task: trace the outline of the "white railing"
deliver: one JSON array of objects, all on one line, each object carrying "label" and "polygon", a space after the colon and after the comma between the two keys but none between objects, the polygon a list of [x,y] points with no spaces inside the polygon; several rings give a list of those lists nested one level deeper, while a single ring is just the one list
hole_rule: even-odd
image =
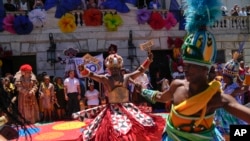
[{"label": "white railing", "polygon": [[[216,34],[233,33],[239,34],[240,33],[246,34],[250,34],[250,16],[225,16],[220,20],[218,21],[212,26],[210,28],[211,31]],[[77,17],[78,26],[81,26],[83,23],[84,25],[83,20],[81,16],[83,15],[83,11],[81,10],[75,10],[70,12],[71,13]],[[22,11],[16,11],[14,12],[7,12],[7,14],[23,15],[27,14],[26,12]],[[111,9],[112,10],[108,10],[101,10],[104,16],[105,13],[116,13],[116,11]],[[165,10],[159,10],[158,12],[164,13],[167,11]],[[47,14],[54,14],[54,11],[51,11],[51,12]]]},{"label": "white railing", "polygon": [[225,16],[219,21],[218,21],[210,28],[211,30],[212,31],[219,34],[220,33],[238,33],[250,33],[250,16]]}]

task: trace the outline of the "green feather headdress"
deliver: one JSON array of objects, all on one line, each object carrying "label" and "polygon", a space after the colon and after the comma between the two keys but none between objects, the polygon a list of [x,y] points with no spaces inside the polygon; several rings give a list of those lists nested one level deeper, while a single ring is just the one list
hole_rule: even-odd
[{"label": "green feather headdress", "polygon": [[216,42],[214,37],[213,34],[207,31],[207,27],[213,25],[215,21],[219,19],[222,15],[221,8],[222,4],[220,0],[186,0],[185,4],[184,5],[184,14],[186,18],[186,24],[185,28],[189,35],[188,36],[185,40],[184,44],[182,46],[182,55],[184,63],[190,63],[209,67],[209,69],[214,61],[215,61],[216,57]]},{"label": "green feather headdress", "polygon": [[190,33],[192,33],[204,28],[204,27],[211,26],[213,25],[215,21],[222,17],[222,13],[221,8],[222,4],[220,0],[186,0],[185,4],[184,2],[184,7],[186,8],[184,14],[186,18],[186,24],[185,29]]}]

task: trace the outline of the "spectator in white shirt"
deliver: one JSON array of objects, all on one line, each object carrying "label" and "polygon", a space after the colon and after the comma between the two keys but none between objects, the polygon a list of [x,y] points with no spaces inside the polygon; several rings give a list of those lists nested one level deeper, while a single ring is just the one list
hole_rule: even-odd
[{"label": "spectator in white shirt", "polygon": [[239,16],[247,16],[246,8],[244,7],[242,7],[239,13]]},{"label": "spectator in white shirt", "polygon": [[70,118],[72,114],[72,113],[80,111],[80,106],[79,101],[81,98],[81,92],[79,79],[75,77],[75,73],[74,70],[70,70],[69,73],[69,77],[64,80],[64,87],[65,99],[68,103],[67,109],[68,111],[68,113],[67,113]]},{"label": "spectator in white shirt", "polygon": [[94,88],[94,84],[95,85],[93,80],[91,81],[89,81],[88,84],[88,89],[85,93],[85,98],[86,96],[88,108],[92,108],[98,106],[99,104],[99,97],[100,95],[98,90]]}]

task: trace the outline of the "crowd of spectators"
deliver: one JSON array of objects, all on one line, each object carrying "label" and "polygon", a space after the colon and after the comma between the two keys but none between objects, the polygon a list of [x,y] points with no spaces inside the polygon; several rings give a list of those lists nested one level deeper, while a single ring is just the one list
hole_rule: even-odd
[{"label": "crowd of spectators", "polygon": [[36,0],[32,1],[24,0],[14,0],[16,1],[11,0],[7,0],[7,1],[8,2],[4,3],[4,7],[6,11],[10,12],[19,11],[29,11],[33,9],[43,9],[44,7],[44,0]]},{"label": "crowd of spectators", "polygon": [[221,8],[223,17],[224,16],[249,16],[250,14],[250,5],[246,6],[240,6],[237,4],[235,4],[229,11],[226,6],[222,6]]}]

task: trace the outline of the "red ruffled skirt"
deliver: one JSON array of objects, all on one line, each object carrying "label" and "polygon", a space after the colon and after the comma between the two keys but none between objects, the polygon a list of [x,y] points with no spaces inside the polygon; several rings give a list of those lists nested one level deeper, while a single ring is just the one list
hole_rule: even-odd
[{"label": "red ruffled skirt", "polygon": [[138,107],[131,103],[124,103],[120,104],[108,104],[103,106],[96,107],[91,110],[87,109],[89,110],[85,114],[83,110],[80,115],[87,115],[87,113],[99,113],[90,124],[84,128],[82,137],[84,141],[132,141],[130,140],[137,141],[162,141],[162,136],[164,129],[166,123],[163,117],[151,114],[144,113],[140,111]]}]

